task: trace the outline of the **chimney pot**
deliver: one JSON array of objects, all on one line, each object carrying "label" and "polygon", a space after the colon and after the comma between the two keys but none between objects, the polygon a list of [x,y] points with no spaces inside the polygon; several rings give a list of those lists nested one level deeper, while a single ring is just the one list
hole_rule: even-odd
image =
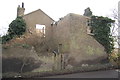
[{"label": "chimney pot", "polygon": [[24,8],[24,3],[22,1],[22,8]]}]

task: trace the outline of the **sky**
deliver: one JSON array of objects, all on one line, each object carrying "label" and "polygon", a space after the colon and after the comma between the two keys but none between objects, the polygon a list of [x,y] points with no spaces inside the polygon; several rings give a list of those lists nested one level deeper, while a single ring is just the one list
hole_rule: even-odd
[{"label": "sky", "polygon": [[113,9],[117,9],[118,5],[118,1],[120,1],[120,0],[1,0],[0,5],[0,11],[1,9],[0,16],[0,35],[2,35],[6,33],[10,23],[16,18],[17,12],[17,8],[19,4],[21,7],[22,2],[24,2],[25,12],[25,14],[29,13],[38,9],[41,9],[43,11],[56,21],[60,19],[59,18],[63,17],[69,13],[74,13],[78,14],[83,15],[84,11],[87,7],[91,7],[90,8],[94,15],[99,16],[104,16],[111,17],[112,15]]}]

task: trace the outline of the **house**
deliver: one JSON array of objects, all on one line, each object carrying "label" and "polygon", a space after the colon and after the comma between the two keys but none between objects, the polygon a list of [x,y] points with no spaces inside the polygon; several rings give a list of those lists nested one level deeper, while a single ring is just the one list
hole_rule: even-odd
[{"label": "house", "polygon": [[[74,61],[72,61],[75,65],[79,63],[81,64],[84,63],[88,64],[91,63],[97,63],[104,59],[106,59],[107,55],[105,51],[103,46],[92,37],[93,34],[90,33],[90,26],[88,24],[88,20],[89,22],[90,18],[80,15],[72,13],[69,14],[62,18],[60,18],[60,20],[56,22],[45,13],[41,10],[39,9],[30,13],[26,14],[24,14],[25,7],[24,9],[24,3],[22,3],[22,7],[19,6],[17,10],[17,16],[22,16],[25,21],[27,25],[27,32],[31,34],[41,35],[42,34],[44,36],[46,44],[47,44],[46,50],[52,51],[56,51],[63,54],[69,54],[69,58],[74,58]],[[40,32],[37,28],[37,26],[43,26],[40,30]],[[67,61],[70,63],[71,63],[71,61]],[[79,62],[75,64],[74,62]]]},{"label": "house", "polygon": [[50,26],[53,28],[53,40],[52,40],[54,44],[55,44],[53,48],[55,49],[60,48],[61,53],[67,54],[65,53],[71,54],[68,56],[74,57],[75,62],[80,62],[87,61],[88,64],[90,60],[93,63],[98,63],[101,59],[105,59],[106,57],[107,56],[105,50],[104,52],[104,47],[98,42],[94,39],[92,35],[87,32],[87,30],[89,26],[88,27],[88,22],[89,18],[84,16],[72,13],[71,13],[67,15],[63,18],[64,19],[58,21],[57,24],[52,25],[54,26]]}]

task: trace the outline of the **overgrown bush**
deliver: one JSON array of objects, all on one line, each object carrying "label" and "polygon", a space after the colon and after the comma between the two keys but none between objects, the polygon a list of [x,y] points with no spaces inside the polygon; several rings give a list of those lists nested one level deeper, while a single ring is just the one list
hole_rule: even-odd
[{"label": "overgrown bush", "polygon": [[14,37],[16,36],[20,37],[21,34],[22,36],[25,32],[26,30],[26,24],[23,18],[22,17],[18,17],[10,23],[8,30],[8,34],[3,36],[2,37],[2,43],[5,43],[10,40]]},{"label": "overgrown bush", "polygon": [[17,17],[16,19],[11,22],[9,26],[8,33],[11,35],[15,35],[19,36],[23,34],[26,30],[26,24],[23,18],[21,17]]},{"label": "overgrown bush", "polygon": [[104,46],[105,50],[107,53],[111,53],[114,48],[114,43],[112,42],[114,42],[112,37],[110,27],[111,29],[111,23],[115,23],[113,22],[115,21],[107,17],[97,16],[92,16],[91,19],[91,24],[89,24],[93,27],[91,27],[93,31],[94,36],[93,36],[98,42]]},{"label": "overgrown bush", "polygon": [[5,43],[13,38],[14,37],[8,34],[3,36],[2,37],[2,43]]},{"label": "overgrown bush", "polygon": [[120,54],[118,53],[113,53],[109,55],[110,62],[114,65],[118,65],[116,66],[120,67]]}]

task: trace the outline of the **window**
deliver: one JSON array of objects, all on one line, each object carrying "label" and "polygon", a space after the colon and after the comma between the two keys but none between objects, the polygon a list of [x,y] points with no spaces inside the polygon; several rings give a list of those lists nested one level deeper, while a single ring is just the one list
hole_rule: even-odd
[{"label": "window", "polygon": [[36,32],[42,34],[45,38],[45,25],[36,24]]},{"label": "window", "polygon": [[88,20],[87,23],[87,34],[91,35],[95,35],[93,33],[93,30],[91,24],[92,24],[91,20]]},{"label": "window", "polygon": [[87,22],[87,26],[91,26],[91,20],[88,20]]},{"label": "window", "polygon": [[92,30],[90,26],[87,26],[87,34],[91,35],[95,35],[93,33],[93,28]]}]

